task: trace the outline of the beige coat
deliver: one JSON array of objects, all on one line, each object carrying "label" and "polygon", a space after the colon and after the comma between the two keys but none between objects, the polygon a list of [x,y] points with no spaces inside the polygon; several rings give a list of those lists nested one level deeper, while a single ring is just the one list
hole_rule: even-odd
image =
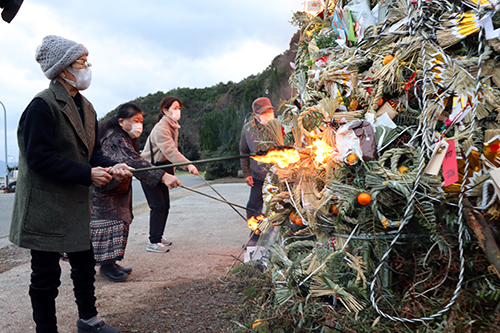
[{"label": "beige coat", "polygon": [[167,160],[172,163],[184,163],[190,161],[178,151],[178,130],[180,126],[177,121],[175,121],[169,117],[164,116],[154,127],[146,141],[144,149],[141,155],[147,161],[151,162],[151,145],[153,151],[154,161],[155,163],[159,162],[163,162]]}]

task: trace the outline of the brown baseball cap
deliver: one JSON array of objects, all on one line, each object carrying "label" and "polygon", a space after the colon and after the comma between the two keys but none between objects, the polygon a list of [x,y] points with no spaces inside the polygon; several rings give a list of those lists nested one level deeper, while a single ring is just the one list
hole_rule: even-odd
[{"label": "brown baseball cap", "polygon": [[275,109],[272,105],[270,100],[268,99],[270,98],[263,97],[259,97],[261,98],[257,98],[252,104],[252,109],[254,113],[259,114],[260,114],[269,109]]}]

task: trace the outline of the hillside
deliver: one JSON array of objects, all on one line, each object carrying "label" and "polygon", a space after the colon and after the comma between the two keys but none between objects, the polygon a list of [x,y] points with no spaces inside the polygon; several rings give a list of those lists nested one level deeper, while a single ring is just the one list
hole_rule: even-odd
[{"label": "hillside", "polygon": [[[288,82],[292,70],[289,64],[294,61],[299,38],[297,33],[291,39],[288,50],[274,58],[270,65],[260,73],[252,75],[237,83],[231,81],[204,88],[178,88],[165,92],[158,91],[143,97],[139,97],[132,101],[136,103],[146,111],[146,115],[144,119],[144,131],[139,140],[140,148],[144,147],[146,139],[156,122],[156,117],[159,112],[158,107],[162,98],[166,96],[177,96],[183,103],[182,117],[179,122],[181,126],[179,138],[179,149],[189,160],[196,160],[200,158],[203,151],[204,156],[216,154],[238,154],[238,147],[240,132],[245,119],[251,112],[251,104],[255,98],[263,96],[271,98],[273,105],[277,106],[283,98],[287,100],[292,96],[292,89]],[[108,119],[114,114],[115,109],[104,116],[100,121]]]}]

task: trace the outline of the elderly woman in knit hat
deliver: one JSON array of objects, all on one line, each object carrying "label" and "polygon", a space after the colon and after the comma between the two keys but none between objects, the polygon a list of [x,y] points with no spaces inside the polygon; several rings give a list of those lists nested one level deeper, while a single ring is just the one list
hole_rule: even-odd
[{"label": "elderly woman in knit hat", "polygon": [[32,273],[29,290],[37,332],[57,332],[55,301],[60,283],[61,268],[59,262],[61,252],[67,253],[71,266],[71,273],[79,316],[77,327],[79,333],[89,332],[114,333],[119,330],[98,320],[95,303],[94,288],[95,262],[90,239],[90,210],[89,185],[102,186],[114,178],[120,180],[131,176],[128,166],[109,159],[103,155],[96,139],[98,124],[93,105],[79,92],[89,87],[91,80],[91,68],[87,61],[88,51],[83,45],[61,37],[51,35],[46,37],[36,51],[36,59],[46,77],[51,80],[48,88],[35,96],[21,116],[18,129],[19,159],[18,185],[16,193],[9,241],[21,247],[30,249]]}]

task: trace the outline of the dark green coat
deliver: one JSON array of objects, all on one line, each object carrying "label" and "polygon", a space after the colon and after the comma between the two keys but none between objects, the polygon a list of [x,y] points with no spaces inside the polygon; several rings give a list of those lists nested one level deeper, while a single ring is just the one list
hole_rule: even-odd
[{"label": "dark green coat", "polygon": [[[76,252],[90,249],[90,209],[89,190],[88,186],[58,181],[40,174],[29,168],[25,155],[23,132],[20,125],[18,129],[19,159],[19,167],[12,222],[10,232],[10,241],[21,247],[43,251],[58,252]],[[44,100],[50,108],[53,117],[55,149],[61,157],[73,160],[78,163],[89,164],[94,149],[95,139],[96,114],[91,103],[82,96],[82,103],[85,127],[74,101],[65,88],[54,79],[48,88],[36,96]]]}]

